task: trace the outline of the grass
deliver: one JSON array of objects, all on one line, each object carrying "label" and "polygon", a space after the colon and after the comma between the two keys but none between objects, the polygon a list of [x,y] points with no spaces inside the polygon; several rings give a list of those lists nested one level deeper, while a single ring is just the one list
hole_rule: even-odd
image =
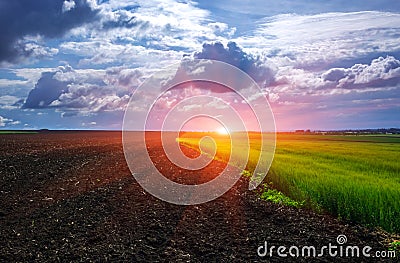
[{"label": "grass", "polygon": [[[370,226],[379,226],[390,232],[400,233],[400,136],[339,136],[278,134],[275,155],[271,168],[266,178],[266,182],[271,183],[272,188],[298,202],[306,201],[306,205],[314,209],[327,211],[339,217]],[[231,151],[236,158],[246,158],[245,153],[246,144],[231,150],[229,138],[219,136],[215,141],[217,146],[217,158],[229,162],[229,156]],[[253,171],[257,163],[260,152],[260,136],[256,134],[250,134],[250,151],[247,169]],[[178,139],[181,143],[193,148],[198,148],[200,134],[184,134]],[[201,151],[206,152],[214,146],[209,141],[205,142],[201,141]],[[277,195],[273,191],[263,197],[267,199],[275,199],[269,195]]]},{"label": "grass", "polygon": [[[305,200],[301,201],[296,201],[292,199],[276,189],[273,188],[273,184],[271,181],[269,184],[267,183],[262,184],[262,189],[259,194],[260,198],[263,200],[269,201],[277,204],[299,208],[303,207],[305,203]],[[245,170],[241,174],[246,177],[251,178],[252,174],[249,171]]]},{"label": "grass", "polygon": [[265,189],[261,194],[260,198],[264,200],[270,201],[274,203],[281,204],[288,206],[291,206],[299,208],[303,206],[304,205],[304,201],[300,202],[294,200],[285,195],[281,192],[275,189]]},{"label": "grass", "polygon": [[389,248],[389,250],[400,251],[400,241],[398,240],[391,242]]}]

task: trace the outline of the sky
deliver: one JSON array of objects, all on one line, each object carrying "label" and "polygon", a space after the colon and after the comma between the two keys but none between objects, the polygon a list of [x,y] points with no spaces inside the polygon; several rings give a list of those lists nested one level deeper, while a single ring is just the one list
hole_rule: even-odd
[{"label": "sky", "polygon": [[[121,130],[128,101],[138,116],[145,114],[144,109],[151,103],[149,94],[157,93],[156,88],[138,89],[152,74],[188,59],[213,59],[234,65],[249,75],[260,87],[260,91],[248,90],[249,101],[256,101],[261,97],[267,99],[274,115],[277,131],[287,131],[301,129],[326,130],[400,127],[400,2],[386,0],[346,1],[342,0],[320,1],[295,0],[270,1],[260,0],[251,1],[225,0],[217,1],[151,0],[145,1],[123,0],[14,0],[0,2],[0,129],[104,129]],[[206,105],[219,116],[227,114],[223,111],[231,106],[244,111],[243,101],[230,92],[195,84],[164,93],[154,105],[156,109],[165,113],[178,106],[175,116],[188,111],[198,113]],[[183,105],[178,103],[192,95],[211,95],[225,99],[224,103],[217,99]],[[143,129],[142,124],[133,122],[132,129]],[[202,129],[209,130],[201,124]]]}]

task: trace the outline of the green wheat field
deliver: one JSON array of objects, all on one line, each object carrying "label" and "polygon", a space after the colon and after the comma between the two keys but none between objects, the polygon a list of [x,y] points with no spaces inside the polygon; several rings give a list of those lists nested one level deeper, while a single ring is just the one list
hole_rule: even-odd
[{"label": "green wheat field", "polygon": [[[318,211],[325,211],[344,219],[374,227],[380,227],[390,232],[400,233],[400,136],[392,135],[315,135],[277,134],[276,149],[274,159],[268,174],[264,180],[264,186],[280,191],[292,199]],[[214,147],[212,141],[199,139],[205,134],[197,133],[184,133],[177,139],[179,143],[199,150],[199,141],[202,151],[206,152]],[[260,134],[249,134],[250,142],[250,151],[248,164],[246,169],[251,173],[258,160],[260,148]],[[229,137],[216,135],[214,139],[217,147],[216,158],[228,162],[231,149]],[[246,151],[235,150],[232,154],[240,157]],[[248,147],[246,142],[242,148]]]}]

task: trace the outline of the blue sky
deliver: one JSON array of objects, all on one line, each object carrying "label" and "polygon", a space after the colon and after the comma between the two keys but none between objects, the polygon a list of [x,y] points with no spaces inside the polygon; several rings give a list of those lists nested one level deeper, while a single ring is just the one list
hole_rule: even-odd
[{"label": "blue sky", "polygon": [[[249,74],[254,77],[268,99],[274,112],[278,130],[313,129],[381,128],[400,127],[400,2],[396,1],[232,1],[192,1],[152,0],[148,1],[118,0],[101,1],[91,0],[16,0],[0,3],[0,129],[121,129],[124,112],[133,91],[153,73],[162,68],[181,61],[183,57],[218,59],[233,64],[237,61],[244,61]],[[136,104],[138,115],[148,102],[144,93]],[[174,105],[176,98],[172,95],[162,98],[166,109]]]}]

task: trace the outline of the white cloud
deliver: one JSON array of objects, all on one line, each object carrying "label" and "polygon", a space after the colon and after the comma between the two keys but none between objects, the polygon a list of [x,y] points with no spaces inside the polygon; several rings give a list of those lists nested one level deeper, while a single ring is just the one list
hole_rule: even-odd
[{"label": "white cloud", "polygon": [[49,106],[62,107],[72,109],[80,109],[87,110],[91,112],[108,111],[120,111],[124,110],[129,100],[129,95],[118,96],[112,89],[105,87],[87,84],[81,85],[68,85],[68,92],[61,94],[58,99],[52,102]]},{"label": "white cloud", "polygon": [[18,121],[11,119],[1,116],[0,117],[0,127],[3,127],[11,125],[16,125],[20,124],[20,121]]},{"label": "white cloud", "polygon": [[3,95],[5,96],[0,96],[0,108],[3,109],[12,109],[19,108],[14,104],[21,100],[22,99],[14,96],[7,95]]},{"label": "white cloud", "polygon": [[120,65],[131,63],[141,66],[153,63],[169,63],[179,60],[183,54],[199,50],[204,41],[213,41],[217,40],[225,42],[234,34],[236,29],[225,23],[213,20],[209,11],[198,8],[194,2],[178,2],[170,0],[153,0],[144,2],[130,1],[110,1],[99,5],[100,10],[100,21],[84,25],[71,31],[69,34],[82,39],[83,41],[65,42],[60,45],[61,51],[68,54],[76,54],[84,57],[80,63],[85,66],[89,65],[108,64]]},{"label": "white cloud", "polygon": [[97,122],[93,121],[88,123],[86,122],[82,122],[81,126],[82,125],[84,127],[96,126],[97,124]]},{"label": "white cloud", "polygon": [[24,97],[19,97],[11,95],[2,95],[4,96],[0,96],[0,110],[12,110],[19,109],[23,103],[24,99]]},{"label": "white cloud", "polygon": [[0,79],[0,88],[8,88],[10,86],[16,86],[25,85],[29,83],[25,80],[7,79]]},{"label": "white cloud", "polygon": [[296,15],[292,14],[278,15],[271,18],[267,18],[262,21],[255,33],[262,35],[270,35],[275,36],[286,42],[303,42],[310,43],[324,39],[336,39],[355,32],[369,30],[387,28],[392,28],[398,26],[397,22],[399,21],[400,15],[395,13],[390,13],[366,11],[367,12],[339,13],[326,13],[314,15]]},{"label": "white cloud", "polygon": [[128,64],[132,67],[139,67],[144,66],[152,68],[159,68],[160,66],[178,62],[182,57],[184,53],[180,51],[166,50],[164,51],[131,44],[116,44],[106,40],[100,40],[102,41],[76,42],[70,42],[61,44],[60,48],[62,49],[64,53],[80,55],[86,57],[80,60],[79,64],[83,66],[105,64],[113,64],[124,65]]},{"label": "white cloud", "polygon": [[357,100],[369,101],[368,106],[383,104],[379,101],[388,98],[395,98],[390,104],[392,108],[398,107],[398,91],[400,88],[400,61],[390,56],[384,58],[380,57],[372,60],[369,64],[356,64],[347,68],[333,68],[325,71],[319,72],[296,68],[290,66],[280,67],[275,77],[275,82],[267,88],[270,100],[275,106],[296,107],[307,107],[311,109],[315,106],[317,111],[332,107],[341,103],[348,106],[360,107],[361,106],[350,102],[349,98],[357,98]]},{"label": "white cloud", "polygon": [[[22,84],[26,84],[30,86],[33,86],[38,80],[41,76],[43,72],[51,72],[57,70],[53,68],[19,68],[17,69],[10,69],[10,72],[14,73],[16,76],[24,79],[26,80],[21,80],[16,83]],[[1,81],[3,80],[0,80],[0,86],[2,86]],[[14,81],[12,80],[6,80],[9,81]]]},{"label": "white cloud", "polygon": [[[300,15],[292,14],[278,15],[260,20],[256,29],[244,36],[240,37],[235,40],[246,48],[254,48],[267,54],[273,54],[278,55],[279,60],[286,56],[290,58],[296,58],[292,62],[302,65],[308,65],[318,62],[320,67],[325,62],[339,61],[343,59],[358,57],[371,53],[384,52],[400,50],[400,43],[398,40],[398,33],[400,29],[400,14],[394,13],[371,11],[364,12],[342,13],[325,13],[314,15]],[[276,61],[278,64],[283,61]],[[289,62],[287,58],[285,63]]]},{"label": "white cloud", "polygon": [[390,86],[398,86],[400,81],[400,61],[391,56],[385,57],[387,58],[380,57],[371,61],[370,65],[364,64],[356,64],[349,68],[333,68],[322,74],[322,79],[327,82],[333,82],[340,88],[344,88],[373,87],[384,88]]},{"label": "white cloud", "polygon": [[93,83],[101,83],[106,71],[102,69],[96,70],[98,69],[79,69],[75,70],[73,69],[69,66],[65,67],[58,67],[59,70],[58,70],[52,78],[63,82],[82,83],[88,83],[86,82]]},{"label": "white cloud", "polygon": [[24,62],[34,62],[40,59],[53,57],[53,56],[57,55],[59,51],[57,48],[45,46],[45,45],[39,42],[34,41],[30,41],[28,36],[28,38],[24,38],[16,43],[16,46],[19,46],[21,50],[20,49],[21,54],[24,54],[25,58],[19,58]]},{"label": "white cloud", "polygon": [[70,0],[68,1],[64,1],[63,3],[62,10],[63,14],[64,12],[68,12],[69,11],[75,7],[75,3],[74,0]]}]

